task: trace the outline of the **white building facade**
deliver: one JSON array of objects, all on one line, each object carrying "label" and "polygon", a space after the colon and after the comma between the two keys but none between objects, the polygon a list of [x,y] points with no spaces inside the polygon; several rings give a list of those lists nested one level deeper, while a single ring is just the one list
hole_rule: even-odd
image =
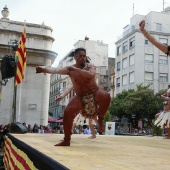
[{"label": "white building facade", "polygon": [[120,93],[124,90],[132,89],[136,89],[136,85],[143,83],[145,85],[151,84],[150,88],[153,89],[155,93],[160,91],[162,89],[167,89],[167,85],[169,84],[170,80],[170,58],[159,50],[145,38],[139,29],[139,22],[144,19],[146,23],[146,30],[151,34],[159,41],[166,44],[170,44],[170,19],[169,21],[170,15],[169,10],[165,9],[165,11],[161,12],[149,12],[146,16],[140,15],[134,15],[130,20],[130,24],[125,27],[123,34],[116,43],[116,53],[115,76],[115,95]]},{"label": "white building facade", "polygon": [[[26,51],[27,59],[25,72],[24,79],[21,84],[17,85],[16,106],[16,121],[19,122],[33,125],[35,123],[44,125],[48,125],[49,94],[50,84],[50,75],[42,74],[36,74],[36,66],[41,65],[52,65],[58,54],[52,51],[52,46],[54,39],[52,36],[53,29],[43,24],[41,25],[36,24],[13,21],[8,18],[8,14],[9,12],[7,7],[4,7],[2,14],[4,14],[0,20],[0,51],[1,49],[0,57],[0,61],[6,55],[11,55],[15,57],[15,52],[9,47],[9,43],[13,42],[13,40],[19,41],[25,24],[26,26]],[[0,124],[7,124],[13,122],[13,107],[14,85],[14,78],[10,78],[5,86],[0,84]],[[3,82],[2,78],[0,73],[0,82]]]}]

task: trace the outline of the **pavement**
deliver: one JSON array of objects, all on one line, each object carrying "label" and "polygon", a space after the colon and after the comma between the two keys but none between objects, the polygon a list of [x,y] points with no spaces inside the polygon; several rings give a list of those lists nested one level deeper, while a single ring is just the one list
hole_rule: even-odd
[{"label": "pavement", "polygon": [[63,138],[63,134],[38,134],[28,133],[26,134],[11,134],[15,137],[43,153],[72,170],[170,170],[170,139],[164,139],[163,137],[151,136],[140,136],[118,135],[99,135],[94,139],[88,139],[88,135],[80,134],[76,134],[72,135],[71,146],[67,147],[55,147],[54,144],[58,143]]}]

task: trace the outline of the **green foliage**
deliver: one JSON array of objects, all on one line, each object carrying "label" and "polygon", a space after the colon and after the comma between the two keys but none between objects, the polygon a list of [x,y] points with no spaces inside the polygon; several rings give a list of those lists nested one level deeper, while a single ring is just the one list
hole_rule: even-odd
[{"label": "green foliage", "polygon": [[104,122],[110,122],[111,120],[111,115],[109,111],[107,111],[104,117]]},{"label": "green foliage", "polygon": [[159,112],[159,111],[163,109],[162,101],[160,98],[160,94],[162,94],[165,92],[163,91],[158,92],[160,93],[154,94],[154,90],[150,89],[150,85],[144,86],[142,84],[138,84],[136,90],[121,91],[123,92],[115,97],[111,99],[111,105],[109,109],[111,115],[116,116],[119,118],[124,117],[122,116],[129,117],[132,115],[132,114],[139,118],[146,118],[153,119],[155,114]]},{"label": "green foliage", "polygon": [[163,131],[164,130],[159,127],[155,125],[152,125],[152,135],[155,136],[155,135],[158,136],[162,136],[163,132]]},{"label": "green foliage", "polygon": [[49,116],[53,116],[53,113],[52,112],[48,112]]},{"label": "green foliage", "polygon": [[134,92],[134,90],[132,90],[124,91],[126,90],[122,91],[122,93],[117,95],[116,97],[112,98],[111,102],[111,106],[110,106],[109,110],[112,116],[113,115],[117,117],[120,118],[126,115],[125,109],[124,108],[124,104],[126,101],[126,97],[130,94]]}]

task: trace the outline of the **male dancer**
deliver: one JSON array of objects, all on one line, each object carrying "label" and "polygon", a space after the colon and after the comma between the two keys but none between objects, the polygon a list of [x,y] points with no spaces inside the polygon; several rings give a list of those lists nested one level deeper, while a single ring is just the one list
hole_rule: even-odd
[{"label": "male dancer", "polygon": [[[63,119],[64,133],[64,140],[54,146],[70,146],[71,135],[71,131],[73,122],[73,120],[78,113],[82,110],[82,114],[87,115],[85,114],[90,115],[96,114],[97,111],[99,116],[98,122],[99,126],[99,130],[101,133],[104,129],[103,124],[103,119],[106,112],[110,104],[110,97],[109,93],[103,90],[100,90],[95,80],[96,67],[90,63],[86,64],[86,50],[82,48],[77,48],[75,52],[74,58],[76,62],[74,65],[61,68],[47,67],[40,66],[36,68],[36,73],[45,73],[56,74],[69,75],[72,81],[73,86],[76,93],[76,94],[70,101],[64,111]],[[83,69],[85,66],[89,68],[87,71]]]}]

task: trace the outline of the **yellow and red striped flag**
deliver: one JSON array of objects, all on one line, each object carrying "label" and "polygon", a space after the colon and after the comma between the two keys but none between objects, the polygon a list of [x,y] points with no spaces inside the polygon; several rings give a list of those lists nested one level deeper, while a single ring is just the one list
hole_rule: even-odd
[{"label": "yellow and red striped flag", "polygon": [[17,85],[21,83],[24,78],[24,70],[26,67],[26,28],[24,24],[24,27],[21,38],[20,39],[20,43],[19,41],[17,52],[16,50],[16,55],[18,58],[17,68],[16,73],[16,78],[15,85]]}]

